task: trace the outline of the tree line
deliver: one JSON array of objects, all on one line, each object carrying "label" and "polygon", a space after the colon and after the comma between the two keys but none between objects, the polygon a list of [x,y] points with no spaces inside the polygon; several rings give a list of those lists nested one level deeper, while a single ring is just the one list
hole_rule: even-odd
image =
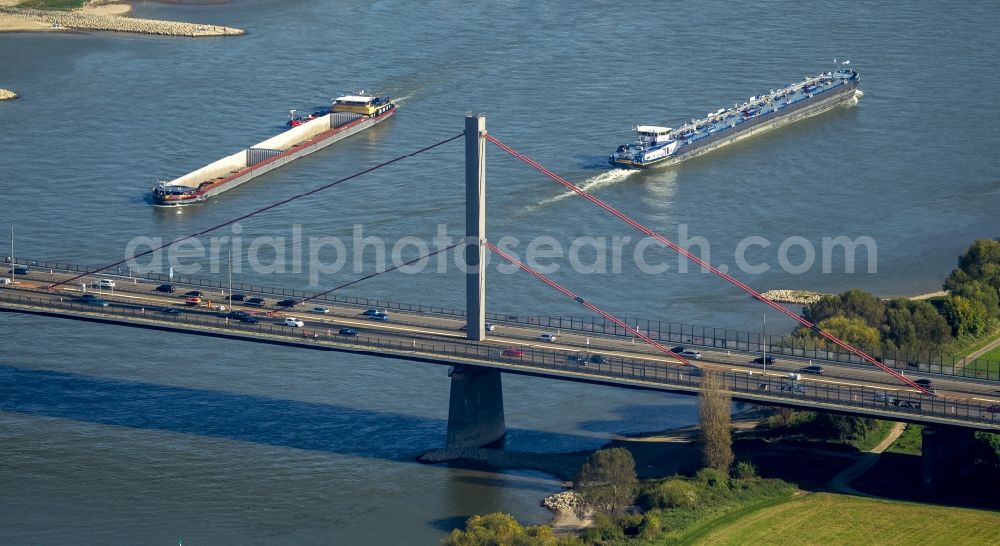
[{"label": "tree line", "polygon": [[[981,336],[995,330],[1000,322],[1000,240],[976,240],[959,259],[957,268],[952,271],[942,287],[949,293],[944,299],[935,301],[900,299],[884,300],[859,289],[851,289],[839,295],[829,295],[803,308],[803,317],[839,338],[866,351],[915,355],[941,352],[955,339]],[[800,327],[793,332],[793,336],[812,346],[829,349],[828,342],[811,329]]]}]

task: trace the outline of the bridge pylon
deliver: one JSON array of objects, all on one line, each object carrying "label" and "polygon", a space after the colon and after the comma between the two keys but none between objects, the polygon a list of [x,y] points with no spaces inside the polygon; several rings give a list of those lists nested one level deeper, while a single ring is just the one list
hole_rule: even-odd
[{"label": "bridge pylon", "polygon": [[485,144],[486,120],[483,114],[473,115],[469,113],[465,119],[466,165],[466,241],[465,254],[467,303],[466,301],[467,339],[481,341],[485,339],[485,300],[486,296],[485,279],[485,247],[483,243],[486,238],[486,188]]}]

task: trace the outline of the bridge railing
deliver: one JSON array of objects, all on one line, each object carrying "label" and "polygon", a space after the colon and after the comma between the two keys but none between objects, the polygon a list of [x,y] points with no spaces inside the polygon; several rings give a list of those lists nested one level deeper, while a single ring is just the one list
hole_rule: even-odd
[{"label": "bridge railing", "polygon": [[[860,358],[849,352],[829,350],[803,338],[687,324],[676,322],[622,317],[626,323],[659,342],[760,355],[765,347],[769,355],[816,361],[867,366]],[[885,365],[904,372],[940,374],[1000,382],[1000,362],[980,359],[970,360],[956,356],[928,352],[913,354],[883,349],[871,353]],[[599,336],[632,337],[624,328],[601,317],[581,317],[520,315],[487,312],[487,322]],[[384,300],[325,294],[314,301],[364,308],[376,308],[402,312],[416,313],[460,320],[466,316],[464,310]],[[102,272],[101,276],[117,276],[163,283],[169,282],[196,287],[229,290],[229,282],[188,276],[171,276],[155,273],[130,275],[126,268],[120,268],[116,273]],[[232,283],[233,292],[264,296],[301,299],[314,296],[315,292],[271,287],[255,284]],[[96,268],[57,262],[18,259],[18,262],[41,268],[79,273],[94,273]]]},{"label": "bridge railing", "polygon": [[[449,341],[422,339],[403,341],[363,336],[351,337],[341,336],[332,328],[292,328],[273,323],[248,324],[236,321],[225,321],[216,316],[195,314],[168,315],[146,308],[86,305],[76,300],[53,300],[46,294],[30,295],[0,291],[0,302],[37,308],[87,313],[93,317],[127,323],[140,319],[155,326],[249,336],[299,344],[331,342],[373,352],[393,352],[398,356],[451,358],[561,374],[580,374],[593,378],[602,378],[658,384],[667,387],[698,388],[703,371],[694,367],[623,356],[607,356],[601,361],[591,361],[585,353],[527,346],[508,348],[459,340]],[[899,416],[934,417],[1000,427],[1000,408],[982,401],[931,397],[912,392],[827,383],[797,381],[787,377],[727,371],[721,372],[727,387],[735,396],[747,395],[748,399],[771,400],[775,403],[805,406],[812,404],[829,404],[840,410],[863,413],[867,410],[887,411]]]}]

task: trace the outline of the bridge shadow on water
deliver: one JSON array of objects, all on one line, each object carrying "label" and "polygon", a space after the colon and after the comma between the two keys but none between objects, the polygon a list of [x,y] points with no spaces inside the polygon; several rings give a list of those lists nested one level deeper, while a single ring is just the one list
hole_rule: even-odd
[{"label": "bridge shadow on water", "polygon": [[[279,399],[260,396],[103,378],[56,371],[31,369],[0,364],[0,411],[146,430],[163,431],[275,446],[397,461],[414,461],[415,456],[432,449],[443,447],[447,425],[447,420],[329,404]],[[520,448],[551,452],[556,449],[585,449],[604,443],[596,438],[523,429],[508,429],[508,436]],[[442,407],[447,408],[447,400],[441,400]]]}]

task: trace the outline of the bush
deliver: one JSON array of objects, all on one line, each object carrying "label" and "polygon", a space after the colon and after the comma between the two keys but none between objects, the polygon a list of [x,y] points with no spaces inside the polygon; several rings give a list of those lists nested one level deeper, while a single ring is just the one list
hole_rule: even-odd
[{"label": "bush", "polygon": [[661,483],[654,489],[650,495],[652,505],[659,508],[690,508],[696,506],[700,500],[697,485],[688,481],[680,479],[670,479]]},{"label": "bush", "polygon": [[594,522],[593,526],[587,529],[582,533],[580,538],[587,544],[603,544],[608,542],[624,540],[625,535],[621,527],[614,522],[605,514],[599,512],[594,514]]},{"label": "bush", "polygon": [[623,532],[626,536],[633,537],[637,536],[640,533],[643,521],[643,515],[638,513],[633,513],[629,514],[626,514],[620,517],[617,521]]},{"label": "bush", "polygon": [[703,468],[696,473],[695,478],[697,481],[711,488],[728,487],[729,478],[727,473],[714,468]]},{"label": "bush", "polygon": [[663,523],[661,517],[656,512],[647,512],[643,517],[640,528],[639,537],[645,540],[654,540],[662,534]]},{"label": "bush", "polygon": [[755,466],[750,461],[742,461],[736,464],[733,474],[735,478],[741,480],[749,480],[757,477],[757,471]]}]

